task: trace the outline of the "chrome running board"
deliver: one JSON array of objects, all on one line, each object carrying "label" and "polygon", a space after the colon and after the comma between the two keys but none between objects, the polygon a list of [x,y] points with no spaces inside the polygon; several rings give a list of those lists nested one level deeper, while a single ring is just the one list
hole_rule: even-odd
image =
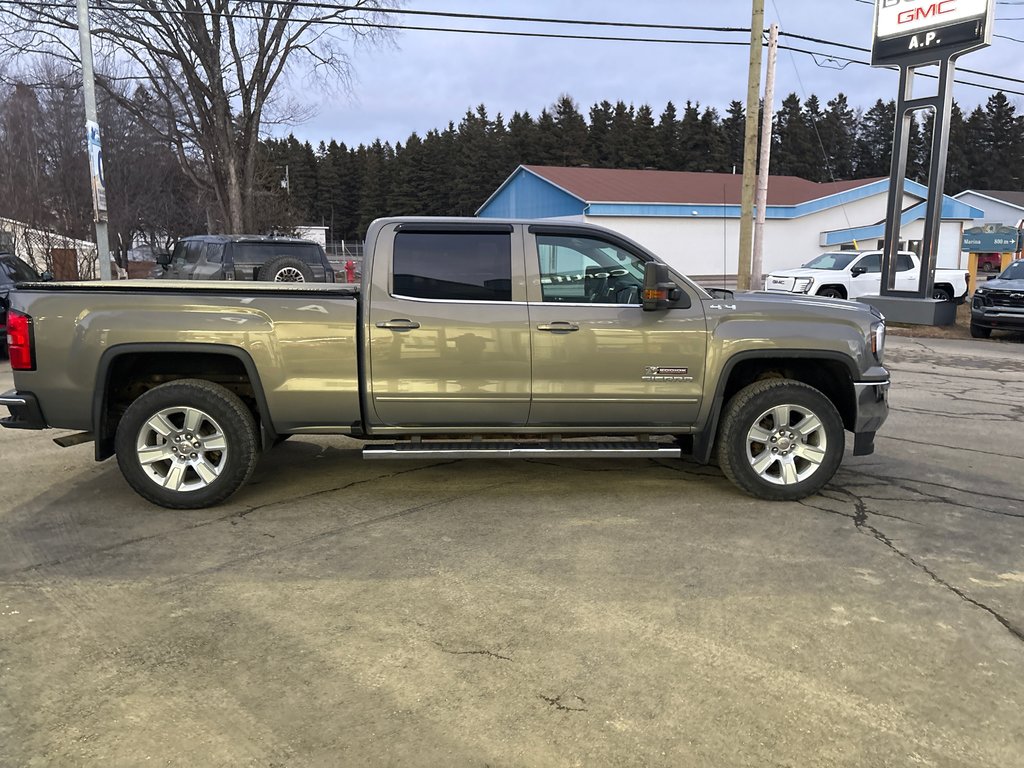
[{"label": "chrome running board", "polygon": [[362,451],[363,459],[415,459],[440,457],[458,459],[488,458],[495,459],[556,458],[680,458],[682,454],[681,448],[676,444],[650,441],[635,441],[567,442],[555,441],[518,442],[477,440],[471,441],[414,441],[383,444],[367,444]]}]

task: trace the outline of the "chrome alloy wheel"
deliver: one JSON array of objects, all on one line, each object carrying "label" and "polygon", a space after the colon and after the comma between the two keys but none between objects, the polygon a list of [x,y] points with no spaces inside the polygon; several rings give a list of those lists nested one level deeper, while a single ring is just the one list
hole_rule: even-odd
[{"label": "chrome alloy wheel", "polygon": [[226,464],[228,453],[227,440],[221,427],[210,415],[196,408],[182,406],[160,410],[147,420],[139,431],[136,441],[136,455],[145,474],[157,485],[169,490],[187,492],[206,488],[219,477]]},{"label": "chrome alloy wheel", "polygon": [[301,271],[294,267],[283,267],[277,271],[274,277],[274,282],[306,282],[305,277]]},{"label": "chrome alloy wheel", "polygon": [[798,405],[782,404],[765,411],[747,432],[746,441],[746,454],[752,468],[763,480],[778,485],[792,485],[805,480],[818,470],[825,458],[827,449],[827,439],[825,427],[821,421],[811,410]]}]

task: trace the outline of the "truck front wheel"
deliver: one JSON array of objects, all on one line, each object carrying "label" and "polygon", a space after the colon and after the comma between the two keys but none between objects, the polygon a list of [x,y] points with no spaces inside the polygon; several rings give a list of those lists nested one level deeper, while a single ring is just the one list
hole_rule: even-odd
[{"label": "truck front wheel", "polygon": [[741,489],[755,497],[772,500],[799,500],[817,492],[833,477],[843,458],[845,447],[842,420],[833,403],[815,388],[797,381],[785,379],[770,379],[753,383],[737,393],[725,407],[719,432],[718,451],[719,464],[726,476]]},{"label": "truck front wheel", "polygon": [[200,379],[182,379],[164,384],[145,392],[128,407],[118,426],[115,440],[116,456],[123,476],[136,492],[154,504],[173,509],[194,509],[215,505],[234,493],[251,475],[258,457],[257,431],[252,414],[235,394],[216,384]]},{"label": "truck front wheel", "polygon": [[840,299],[845,299],[846,296],[842,290],[835,287],[828,286],[822,288],[818,291],[817,295],[822,297]]}]

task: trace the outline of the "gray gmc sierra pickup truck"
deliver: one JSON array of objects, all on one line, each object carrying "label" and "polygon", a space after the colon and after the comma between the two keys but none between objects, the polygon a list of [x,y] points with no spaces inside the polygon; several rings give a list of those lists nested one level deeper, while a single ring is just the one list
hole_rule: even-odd
[{"label": "gray gmc sierra pickup truck", "polygon": [[701,463],[715,461],[739,488],[759,498],[791,501],[814,493],[832,478],[844,455],[844,430],[854,433],[854,454],[868,454],[887,413],[888,372],[883,366],[884,320],[867,305],[841,300],[753,293],[715,298],[632,241],[606,229],[567,221],[395,218],[376,221],[368,230],[362,285],[147,281],[25,284],[12,293],[8,333],[15,389],[0,396],[11,414],[0,423],[10,428],[83,430],[57,440],[62,445],[94,440],[97,461],[115,455],[126,481],[149,501],[169,508],[198,508],[220,503],[247,481],[262,450],[288,435],[345,434],[365,440],[365,458],[691,456]]}]

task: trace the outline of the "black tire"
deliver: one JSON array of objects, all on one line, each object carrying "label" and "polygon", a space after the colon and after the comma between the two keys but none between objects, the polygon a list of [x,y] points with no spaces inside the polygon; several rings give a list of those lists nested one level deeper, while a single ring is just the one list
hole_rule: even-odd
[{"label": "black tire", "polygon": [[953,298],[951,291],[946,288],[937,286],[933,288],[933,299],[941,301],[952,302]]},{"label": "black tire", "polygon": [[990,338],[992,331],[992,329],[971,323],[970,326],[970,334],[972,338]]},{"label": "black tire", "polygon": [[840,299],[845,299],[846,297],[840,289],[833,287],[824,287],[816,294],[821,297]]},{"label": "black tire", "polygon": [[[833,477],[841,462],[845,451],[844,429],[841,417],[832,402],[818,390],[801,382],[785,379],[771,379],[753,383],[734,395],[725,407],[720,424],[717,453],[720,466],[726,476],[740,489],[757,498],[785,501],[799,500],[817,492]],[[811,430],[805,435],[801,433],[801,428]]]},{"label": "black tire", "polygon": [[173,509],[197,509],[215,505],[226,499],[247,481],[255,466],[258,456],[257,431],[253,415],[237,396],[219,385],[200,379],[182,379],[164,384],[145,392],[128,407],[117,428],[115,446],[118,464],[127,482],[141,496],[157,505]]},{"label": "black tire", "polygon": [[313,280],[313,272],[309,265],[301,260],[293,257],[283,256],[272,260],[259,269],[257,280],[262,281],[285,282],[309,282]]}]

